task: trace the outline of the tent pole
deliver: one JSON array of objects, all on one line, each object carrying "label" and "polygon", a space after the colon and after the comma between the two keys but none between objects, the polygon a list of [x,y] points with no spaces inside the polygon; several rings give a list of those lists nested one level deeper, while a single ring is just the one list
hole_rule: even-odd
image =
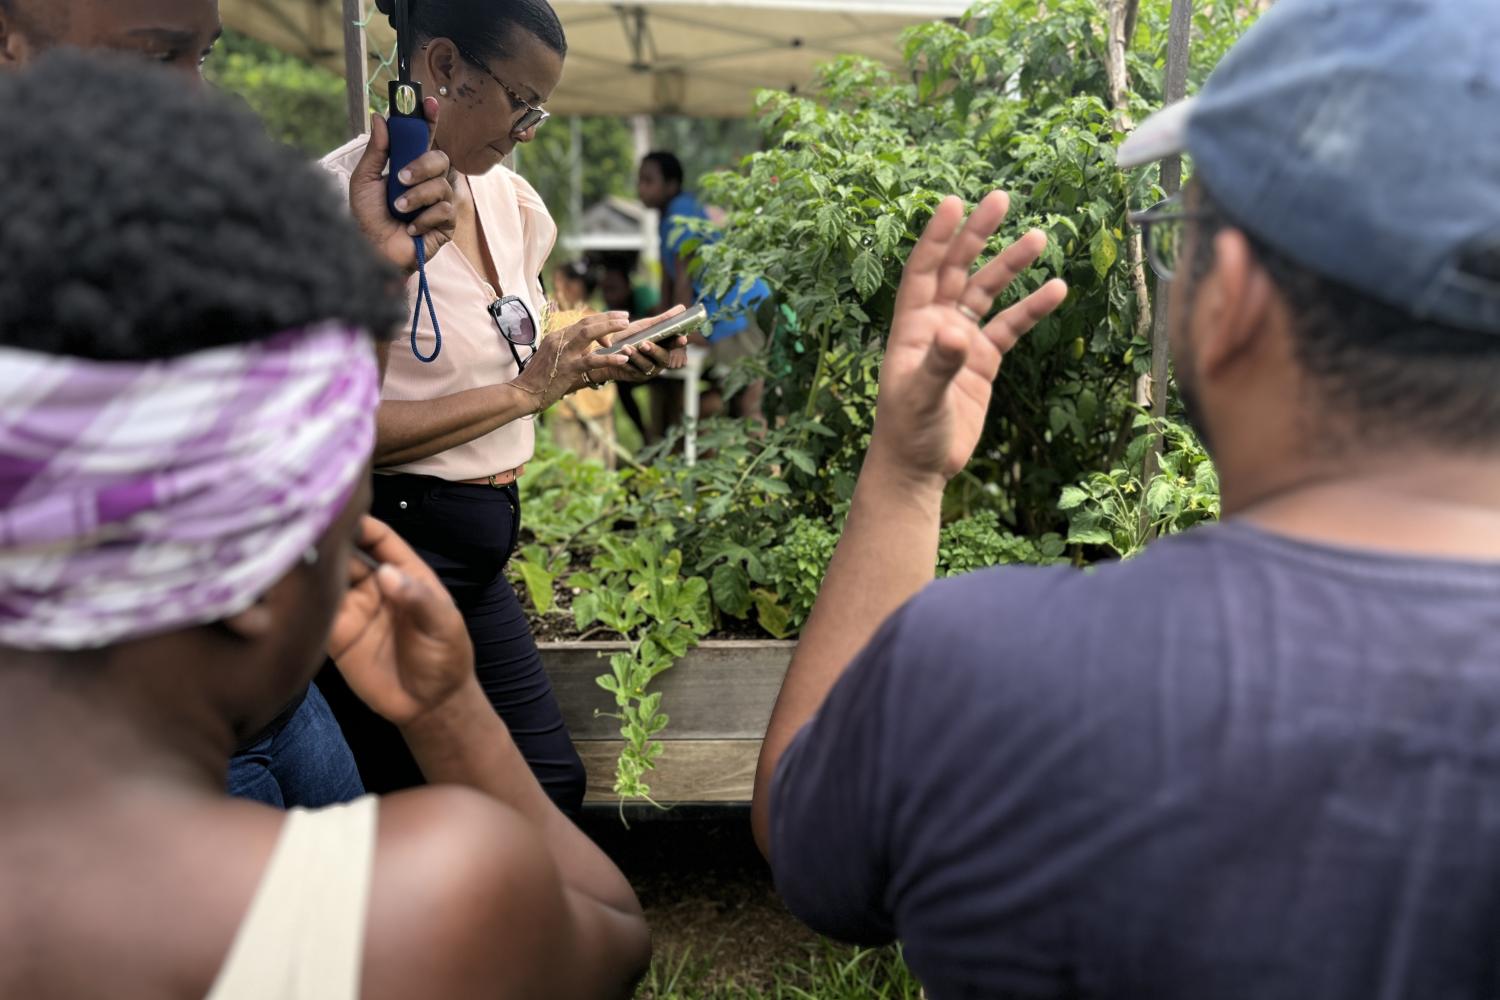
[{"label": "tent pole", "polygon": [[[635,162],[634,167],[638,168],[645,156],[653,150],[654,142],[654,123],[651,115],[637,114],[631,120]],[[658,220],[656,212],[646,212],[642,219],[643,261],[652,262],[659,260]]]},{"label": "tent pole", "polygon": [[582,117],[570,116],[570,190],[569,207],[572,225],[575,229],[581,227],[584,209],[583,198],[584,174],[582,124]]},{"label": "tent pole", "polygon": [[364,134],[369,129],[368,68],[367,40],[364,28],[363,0],[342,0],[343,35],[345,66],[347,122],[351,138]]}]

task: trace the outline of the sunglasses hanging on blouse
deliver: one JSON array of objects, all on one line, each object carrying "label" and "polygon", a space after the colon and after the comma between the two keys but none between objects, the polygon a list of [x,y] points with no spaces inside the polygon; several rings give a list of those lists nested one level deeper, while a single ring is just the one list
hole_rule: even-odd
[{"label": "sunglasses hanging on blouse", "polygon": [[[518,372],[524,372],[527,365],[536,352],[539,324],[529,304],[518,296],[510,295],[498,299],[489,306],[488,310],[499,332],[508,344],[518,367]],[[523,359],[519,347],[525,347],[530,349]]]}]

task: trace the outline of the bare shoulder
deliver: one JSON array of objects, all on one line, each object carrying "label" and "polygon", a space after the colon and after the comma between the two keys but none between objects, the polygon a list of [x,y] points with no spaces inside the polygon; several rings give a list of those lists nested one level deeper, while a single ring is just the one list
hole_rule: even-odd
[{"label": "bare shoulder", "polygon": [[500,998],[549,995],[545,977],[558,966],[555,953],[567,943],[569,922],[563,890],[556,868],[537,831],[515,811],[482,793],[455,787],[431,787],[382,798],[366,935],[363,996],[365,1000],[417,996]]}]

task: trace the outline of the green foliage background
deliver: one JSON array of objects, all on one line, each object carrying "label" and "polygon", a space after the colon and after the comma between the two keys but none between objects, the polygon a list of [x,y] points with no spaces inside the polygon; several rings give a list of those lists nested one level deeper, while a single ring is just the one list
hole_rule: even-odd
[{"label": "green foliage background", "polygon": [[206,79],[221,90],[238,95],[263,119],[269,132],[278,139],[312,156],[320,156],[342,145],[347,139],[343,78],[236,32],[227,30],[204,67]]},{"label": "green foliage background", "polygon": [[[526,484],[530,541],[515,566],[537,610],[549,611],[558,592],[574,595],[569,615],[578,630],[629,639],[599,683],[614,695],[626,744],[615,789],[623,796],[649,795],[649,774],[670,717],[649,683],[713,628],[751,622],[770,636],[793,636],[806,619],[837,539],[872,427],[882,350],[904,261],[940,199],[954,193],[972,203],[998,187],[1012,193],[1012,213],[991,251],[1035,226],[1049,232],[1052,244],[1038,267],[1018,280],[1006,303],[1059,275],[1071,284],[1070,300],[1008,357],[975,462],[948,492],[937,572],[947,575],[1004,563],[1082,562],[1139,551],[1149,530],[1168,533],[1217,515],[1217,482],[1197,440],[1175,421],[1164,424],[1163,477],[1139,482],[1150,423],[1132,403],[1134,382],[1149,369],[1148,344],[1137,337],[1134,284],[1126,262],[1126,214],[1158,196],[1152,171],[1122,173],[1113,162],[1120,135],[1106,97],[1104,12],[1094,0],[984,0],[962,24],[932,23],[907,33],[905,73],[849,57],[829,65],[813,98],[769,91],[759,98],[762,151],[702,181],[708,199],[730,214],[722,240],[700,246],[701,279],[721,294],[749,276],[764,276],[776,294],[759,312],[772,341],[764,355],[741,365],[737,379],[766,378],[769,425],[762,434],[732,422],[710,421],[698,432],[703,461],[688,467],[667,442],[615,472],[544,451]],[[1160,104],[1169,0],[1144,0],[1129,56],[1136,121]],[[1213,2],[1198,13],[1191,85],[1195,87],[1245,25],[1232,2]]]}]

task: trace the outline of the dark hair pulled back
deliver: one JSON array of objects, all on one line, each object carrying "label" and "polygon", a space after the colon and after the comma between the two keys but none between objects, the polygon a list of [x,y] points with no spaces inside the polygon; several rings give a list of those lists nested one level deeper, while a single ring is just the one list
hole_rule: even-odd
[{"label": "dark hair pulled back", "polygon": [[[548,0],[407,0],[414,46],[438,38],[448,38],[468,52],[482,59],[507,59],[512,53],[511,48],[517,29],[528,32],[561,57],[567,54],[567,41],[561,22]],[[376,0],[377,8],[389,17],[394,25],[395,0]]]}]

